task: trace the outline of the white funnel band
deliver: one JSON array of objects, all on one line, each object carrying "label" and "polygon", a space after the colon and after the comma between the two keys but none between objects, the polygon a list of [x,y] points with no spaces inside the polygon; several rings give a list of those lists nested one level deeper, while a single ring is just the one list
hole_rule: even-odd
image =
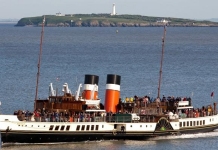
[{"label": "white funnel band", "polygon": [[106,84],[106,89],[114,90],[119,91],[120,91],[120,85],[114,84]]},{"label": "white funnel band", "polygon": [[93,91],[91,90],[98,91],[98,86],[97,85],[89,84],[84,84],[84,90],[89,90]]}]

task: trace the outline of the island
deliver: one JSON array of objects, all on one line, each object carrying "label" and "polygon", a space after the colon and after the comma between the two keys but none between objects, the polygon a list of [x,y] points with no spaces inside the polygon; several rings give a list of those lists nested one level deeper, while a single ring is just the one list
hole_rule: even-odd
[{"label": "island", "polygon": [[[45,21],[45,26],[48,27],[156,27],[165,25],[175,27],[218,27],[218,22],[213,22],[205,20],[202,21],[196,20],[178,18],[164,17],[156,17],[137,15],[122,15],[100,14],[69,14],[63,15],[57,14],[55,15],[45,15],[46,20]],[[44,16],[38,16],[36,17],[21,18],[15,26],[31,26],[38,27],[42,25],[42,23]]]}]

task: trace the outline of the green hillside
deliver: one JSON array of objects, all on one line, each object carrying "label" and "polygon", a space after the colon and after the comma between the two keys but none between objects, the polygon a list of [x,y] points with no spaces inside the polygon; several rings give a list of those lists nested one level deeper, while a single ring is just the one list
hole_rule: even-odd
[{"label": "green hillside", "polygon": [[[202,21],[193,20],[177,18],[171,18],[155,17],[136,15],[115,15],[111,16],[110,14],[75,14],[73,15],[58,16],[52,15],[46,15],[45,17],[46,19],[45,26],[52,27],[62,26],[65,27],[78,27],[82,26],[87,27],[96,27],[94,26],[101,27],[126,27],[131,26],[135,27],[154,26],[163,26],[166,22],[168,26],[218,26],[218,22]],[[23,18],[19,20],[16,26],[41,26],[42,22],[44,16],[37,16],[39,17],[35,17]]]}]

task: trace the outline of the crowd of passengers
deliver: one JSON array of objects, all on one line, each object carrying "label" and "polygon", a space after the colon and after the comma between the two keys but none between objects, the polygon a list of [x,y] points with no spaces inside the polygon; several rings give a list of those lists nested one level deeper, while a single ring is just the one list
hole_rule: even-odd
[{"label": "crowd of passengers", "polygon": [[[170,106],[174,106],[178,107],[178,103],[181,101],[188,101],[188,106],[191,106],[191,98],[189,97],[177,97],[171,96],[165,97],[164,94],[162,98],[150,98],[149,96],[139,97],[135,95],[134,97],[127,97],[121,101],[124,103],[135,103],[136,108],[137,106],[141,106],[146,107],[151,103],[154,103],[156,106],[158,110],[161,105],[162,102],[164,106],[165,105]],[[210,105],[206,106],[201,107],[203,108],[184,109],[178,110],[177,112],[175,111],[164,110],[160,113],[163,113],[167,115],[172,114],[177,118],[188,118],[201,117],[208,116],[212,115],[217,114],[216,109],[212,109],[214,108]]]},{"label": "crowd of passengers", "polygon": [[[100,112],[94,113],[96,112],[90,113],[86,113],[82,112],[78,113],[72,113],[72,115],[66,111],[65,112],[51,111],[53,112],[47,111],[42,110],[38,109],[33,112],[28,111],[24,111],[20,110],[14,112],[14,115],[17,115],[19,120],[23,121],[24,120],[29,121],[46,122],[92,122],[97,121],[96,118],[106,119],[105,118],[106,114],[104,112]],[[102,119],[101,121],[103,121]]]},{"label": "crowd of passengers", "polygon": [[162,98],[150,98],[150,96],[146,96],[148,95],[141,97],[139,97],[135,95],[134,97],[127,97],[121,101],[124,103],[136,103],[137,101],[144,102],[147,104],[149,103],[158,102],[174,102],[185,101],[189,101],[190,103],[191,106],[191,98],[189,97],[176,97],[176,98],[173,96],[171,96],[165,97],[164,94]]},{"label": "crowd of passengers", "polygon": [[[47,111],[38,109],[33,112],[19,110],[14,112],[14,115],[17,115],[19,120],[33,121],[42,122],[89,122],[98,121],[95,119],[100,117],[101,121],[105,121],[105,118],[109,116],[109,117],[113,115],[112,113],[107,113],[107,114],[103,112],[94,113],[96,112],[90,113],[82,113],[84,112],[76,113],[77,112],[70,113],[66,111],[62,112],[54,111]],[[162,99],[158,98],[154,99],[149,97],[150,96],[139,97],[135,95],[135,96],[130,98],[126,97],[126,99],[121,101],[124,103],[135,103],[135,106],[142,105],[142,103],[145,107],[150,103],[155,103],[157,107],[158,110],[162,102],[167,102],[168,107],[170,105],[178,106],[178,102],[181,101],[189,101],[189,106],[191,106],[191,98],[182,97],[178,97],[174,98],[173,96],[168,96],[167,99],[164,95]],[[168,114],[171,113],[177,118],[188,118],[199,117],[208,116],[212,115],[217,114],[216,110],[210,105],[206,106],[201,107],[203,108],[189,109],[183,109],[175,111],[163,110],[162,114],[170,115]],[[124,112],[127,113],[133,113],[131,112]]]}]

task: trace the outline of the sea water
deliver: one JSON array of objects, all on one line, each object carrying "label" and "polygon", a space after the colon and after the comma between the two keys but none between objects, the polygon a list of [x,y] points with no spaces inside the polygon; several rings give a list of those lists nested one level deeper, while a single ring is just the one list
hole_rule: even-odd
[{"label": "sea water", "polygon": [[[104,99],[107,74],[116,74],[121,76],[121,98],[148,95],[153,98],[157,97],[157,93],[162,45],[163,27],[147,27],[143,28],[131,27],[124,28],[102,27],[79,27],[71,28],[45,27],[43,43],[38,98],[45,99],[48,95],[49,84],[53,83],[55,89],[58,89],[58,93],[61,93],[63,84],[68,83],[69,87],[74,94],[80,83],[84,83],[84,74],[91,74],[99,76],[99,97],[104,104]],[[163,71],[160,95],[169,96],[191,97],[193,106],[199,108],[217,102],[218,84],[218,28],[214,27],[167,27],[164,51]],[[0,24],[0,102],[1,100],[0,112],[4,114],[12,114],[17,109],[33,111],[33,105],[35,94],[37,66],[40,46],[41,27],[15,27],[11,24]],[[33,144],[17,144],[7,145],[2,149],[28,149],[41,150],[50,149],[54,150],[59,149],[97,149],[101,150],[108,149],[123,149],[127,150],[134,149],[182,149],[217,149],[218,132],[216,131],[211,133],[207,133],[153,138],[145,141],[132,141],[128,140],[112,141],[102,141],[71,143],[66,143],[58,144],[54,143],[37,145]],[[214,90],[214,98],[210,96]]]}]

